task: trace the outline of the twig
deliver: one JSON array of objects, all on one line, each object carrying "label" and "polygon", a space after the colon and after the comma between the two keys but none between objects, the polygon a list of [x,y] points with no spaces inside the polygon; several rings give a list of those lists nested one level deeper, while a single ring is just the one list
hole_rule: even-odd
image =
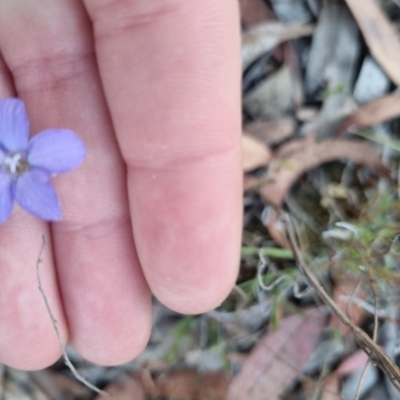
[{"label": "twig", "polygon": [[[376,289],[374,283],[374,279],[372,275],[371,267],[369,267],[369,275],[370,283],[374,296],[375,301],[375,305],[374,310],[375,308],[374,317],[374,325],[373,336],[372,340],[376,343],[378,330],[378,305]],[[355,396],[355,400],[359,400],[361,393],[362,384],[364,380],[366,375],[367,369],[370,363],[370,359],[369,358],[367,362],[365,365],[360,378],[357,388]]]},{"label": "twig", "polygon": [[38,284],[39,291],[40,291],[43,298],[44,302],[52,323],[54,329],[63,355],[64,361],[67,366],[71,371],[77,380],[81,382],[86,386],[101,395],[106,396],[110,396],[110,394],[98,388],[94,385],[87,381],[76,369],[70,360],[65,347],[62,341],[60,333],[57,325],[57,321],[54,316],[52,312],[47,298],[44,292],[41,280],[40,273],[40,265],[42,261],[41,257],[45,247],[45,237],[46,236],[42,235],[42,243],[38,258],[36,264],[36,268]]},{"label": "twig", "polygon": [[370,363],[370,362],[369,358],[364,367],[359,381],[357,387],[354,400],[359,400],[361,393],[362,384],[364,381],[366,375],[367,369]]},{"label": "twig", "polygon": [[317,292],[321,298],[329,307],[339,320],[351,330],[360,346],[375,364],[379,366],[388,377],[396,388],[400,391],[400,370],[390,357],[361,329],[352,323],[342,310],[341,311],[319,282],[310,268],[308,267],[303,258],[299,248],[292,228],[290,219],[288,219],[287,230],[294,253],[298,262],[298,266],[300,270]]}]

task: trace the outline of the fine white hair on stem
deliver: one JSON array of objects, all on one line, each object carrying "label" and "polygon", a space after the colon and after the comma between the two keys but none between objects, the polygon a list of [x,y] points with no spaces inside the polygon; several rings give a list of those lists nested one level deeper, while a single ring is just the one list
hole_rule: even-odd
[{"label": "fine white hair on stem", "polygon": [[263,275],[265,271],[269,268],[269,262],[268,258],[264,255],[263,255],[261,249],[259,253],[260,261],[261,263],[259,264],[257,274],[257,278],[259,286],[261,289],[267,292],[271,291],[275,288],[282,282],[285,280],[293,281],[291,280],[293,279],[286,275],[283,275],[274,280],[270,285],[265,285],[263,281]]},{"label": "fine white hair on stem", "polygon": [[57,321],[54,316],[51,309],[49,302],[43,288],[40,275],[40,265],[42,262],[42,254],[44,250],[46,242],[44,234],[42,236],[42,243],[39,254],[36,264],[36,270],[39,290],[42,296],[53,326],[55,332],[63,355],[64,361],[67,366],[71,371],[77,380],[81,382],[86,386],[101,395],[106,396],[110,396],[110,394],[98,388],[94,385],[87,381],[76,369],[70,360],[66,351],[66,349],[62,341],[60,333],[57,325]]}]

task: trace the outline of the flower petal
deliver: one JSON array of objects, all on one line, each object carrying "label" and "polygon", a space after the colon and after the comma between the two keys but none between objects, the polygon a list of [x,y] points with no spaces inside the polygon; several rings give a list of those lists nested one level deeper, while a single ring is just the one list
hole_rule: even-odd
[{"label": "flower petal", "polygon": [[28,162],[31,166],[43,168],[50,173],[62,173],[76,168],[83,162],[86,152],[85,145],[75,133],[66,129],[50,129],[41,132],[33,138],[31,140],[28,147]]},{"label": "flower petal", "polygon": [[11,176],[5,173],[0,173],[0,223],[4,223],[12,211],[14,200],[14,184]]},{"label": "flower petal", "polygon": [[22,101],[16,98],[5,99],[0,100],[0,145],[7,151],[14,151],[25,150],[28,144],[29,136],[29,123],[24,104]]},{"label": "flower petal", "polygon": [[3,164],[4,159],[6,154],[5,153],[0,147],[0,165]]},{"label": "flower petal", "polygon": [[16,201],[25,209],[32,214],[44,220],[53,221],[61,220],[61,211],[59,201],[55,191],[50,181],[49,175],[44,171],[39,169],[33,168],[21,175],[16,182],[15,195]]}]

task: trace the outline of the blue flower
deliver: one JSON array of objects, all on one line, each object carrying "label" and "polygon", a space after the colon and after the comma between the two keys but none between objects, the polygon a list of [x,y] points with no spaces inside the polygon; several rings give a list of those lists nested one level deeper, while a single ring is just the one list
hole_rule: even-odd
[{"label": "blue flower", "polygon": [[50,129],[40,132],[29,141],[29,123],[24,104],[21,100],[14,98],[0,100],[0,223],[4,222],[11,213],[15,201],[26,210],[32,214],[44,220],[51,221],[61,220],[61,209],[57,195],[50,180],[51,175],[67,172],[76,168],[83,162],[86,152],[85,145],[75,133],[66,129]]}]

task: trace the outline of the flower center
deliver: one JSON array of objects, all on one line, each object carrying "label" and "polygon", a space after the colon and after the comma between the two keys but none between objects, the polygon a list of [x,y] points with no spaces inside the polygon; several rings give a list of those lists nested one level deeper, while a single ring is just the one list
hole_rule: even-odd
[{"label": "flower center", "polygon": [[15,175],[15,174],[19,175],[27,171],[30,167],[26,159],[24,154],[20,152],[17,152],[13,153],[8,153],[5,157],[3,163],[3,165],[8,173]]}]

